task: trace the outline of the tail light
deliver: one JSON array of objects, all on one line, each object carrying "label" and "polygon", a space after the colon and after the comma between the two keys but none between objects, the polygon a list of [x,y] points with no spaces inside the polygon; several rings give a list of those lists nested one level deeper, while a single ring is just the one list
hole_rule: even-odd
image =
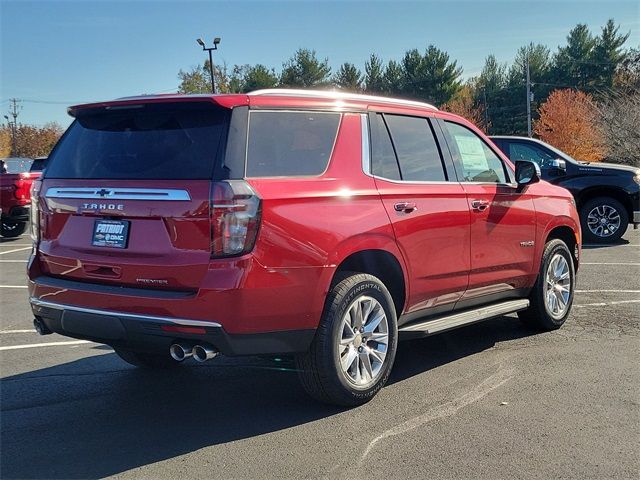
[{"label": "tail light", "polygon": [[38,203],[39,198],[39,194],[42,182],[39,180],[34,180],[31,186],[30,196],[31,200],[30,217],[30,232],[34,245],[38,243],[40,239],[40,213]]},{"label": "tail light", "polygon": [[23,172],[25,173],[20,173],[18,179],[14,183],[14,195],[16,199],[21,200],[28,200],[29,196],[29,190],[31,186],[31,177],[29,172]]},{"label": "tail light", "polygon": [[227,180],[213,183],[212,187],[210,208],[211,222],[211,254],[213,258],[243,255],[253,249],[258,232],[261,214],[261,200],[249,184],[242,180]]}]

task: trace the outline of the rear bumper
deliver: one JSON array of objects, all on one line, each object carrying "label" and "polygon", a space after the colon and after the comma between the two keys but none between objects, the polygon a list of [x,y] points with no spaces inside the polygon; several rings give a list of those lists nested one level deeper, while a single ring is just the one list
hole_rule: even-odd
[{"label": "rear bumper", "polygon": [[8,209],[3,208],[1,214],[2,220],[6,221],[21,222],[28,222],[30,215],[30,206],[15,206]]},{"label": "rear bumper", "polygon": [[[316,331],[312,329],[279,331],[251,334],[228,334],[218,322],[136,314],[62,304],[31,297],[30,302],[34,316],[40,319],[51,331],[70,337],[89,340],[114,346],[152,352],[167,351],[172,343],[179,341],[211,344],[223,354],[229,355],[291,354],[307,351]],[[175,328],[183,328],[177,333]]]}]

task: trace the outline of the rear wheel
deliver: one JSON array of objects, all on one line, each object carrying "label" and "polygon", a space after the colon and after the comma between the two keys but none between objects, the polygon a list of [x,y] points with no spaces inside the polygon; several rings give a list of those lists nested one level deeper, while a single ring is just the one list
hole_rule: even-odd
[{"label": "rear wheel", "polygon": [[567,245],[561,240],[555,239],[549,241],[545,246],[538,278],[530,296],[530,307],[526,310],[518,312],[519,317],[524,323],[533,328],[545,330],[553,330],[561,327],[569,315],[573,301],[575,285],[575,271],[572,257]]},{"label": "rear wheel", "polygon": [[583,235],[586,243],[605,243],[614,242],[620,239],[625,232],[628,226],[628,215],[626,210],[622,204],[613,198],[607,197],[599,197],[587,201],[582,207],[580,211],[580,217]]},{"label": "rear wheel", "polygon": [[1,230],[0,232],[3,237],[9,238],[13,238],[21,235],[25,232],[27,224],[26,222],[19,222],[4,220],[2,220],[1,225]]},{"label": "rear wheel", "polygon": [[137,367],[152,369],[164,369],[173,368],[179,365],[179,363],[170,357],[169,353],[161,354],[143,352],[118,348],[114,348],[117,355],[126,362]]},{"label": "rear wheel", "polygon": [[322,402],[346,406],[356,406],[367,402],[383,387],[388,378],[394,361],[397,344],[397,328],[395,308],[392,298],[384,284],[374,276],[366,274],[349,274],[333,286],[326,301],[324,312],[314,340],[308,352],[295,358],[302,385],[308,394]]}]

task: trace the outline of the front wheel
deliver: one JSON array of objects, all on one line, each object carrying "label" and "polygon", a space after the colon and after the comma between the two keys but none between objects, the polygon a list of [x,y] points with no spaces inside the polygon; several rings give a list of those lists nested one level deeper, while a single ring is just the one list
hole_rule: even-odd
[{"label": "front wheel", "polygon": [[321,321],[309,351],[297,357],[296,362],[302,385],[306,392],[319,401],[344,406],[356,406],[367,402],[384,386],[388,378],[394,361],[397,345],[397,321],[393,300],[385,285],[376,277],[366,274],[349,274],[333,286],[327,299]]},{"label": "front wheel", "polygon": [[575,287],[575,270],[572,256],[567,245],[561,240],[555,239],[549,241],[545,246],[538,278],[530,295],[530,305],[528,309],[517,313],[520,319],[530,327],[543,330],[552,330],[560,328],[566,320],[570,312],[573,300]]},{"label": "front wheel", "polygon": [[582,230],[584,237],[585,243],[610,243],[619,240],[626,231],[628,226],[628,215],[626,209],[620,202],[613,198],[607,197],[599,197],[587,201],[582,207],[580,211],[580,217]]},{"label": "front wheel", "polygon": [[17,237],[21,235],[25,232],[27,224],[26,222],[19,222],[2,220],[1,225],[1,229],[0,233],[3,237],[8,238],[12,238]]}]

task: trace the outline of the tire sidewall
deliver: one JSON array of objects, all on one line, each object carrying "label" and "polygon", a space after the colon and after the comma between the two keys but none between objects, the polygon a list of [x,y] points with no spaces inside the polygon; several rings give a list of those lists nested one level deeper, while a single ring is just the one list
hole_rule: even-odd
[{"label": "tire sidewall", "polygon": [[[553,247],[547,250],[541,266],[539,288],[538,295],[547,321],[555,326],[559,326],[563,325],[570,313],[575,293],[576,278],[575,275],[575,267],[571,253],[565,243],[557,240]],[[558,319],[554,318],[549,311],[546,300],[546,296],[545,287],[547,270],[551,261],[556,254],[562,255],[567,262],[570,274],[570,295],[567,304],[566,310],[563,316]]]},{"label": "tire sidewall", "polygon": [[[389,292],[379,280],[367,274],[368,279],[360,281],[349,289],[345,295],[340,298],[336,298],[332,314],[331,338],[330,353],[334,371],[340,385],[354,397],[362,399],[371,397],[385,384],[389,376],[394,362],[397,346],[398,335],[397,330],[397,322],[394,304]],[[364,387],[360,387],[352,383],[347,379],[342,371],[338,346],[339,339],[342,334],[342,319],[349,308],[360,296],[368,296],[377,300],[385,311],[387,317],[389,338],[388,349],[383,368],[376,381],[371,385]]]}]

